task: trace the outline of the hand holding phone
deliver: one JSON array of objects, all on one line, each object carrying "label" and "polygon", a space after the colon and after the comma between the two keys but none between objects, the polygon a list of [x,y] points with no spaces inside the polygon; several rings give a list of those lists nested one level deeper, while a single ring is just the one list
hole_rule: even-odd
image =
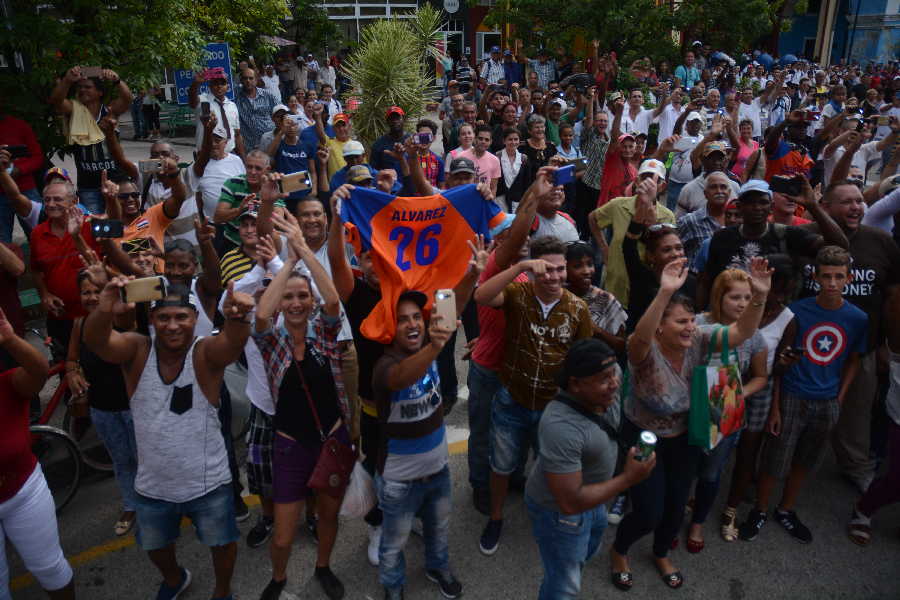
[{"label": "hand holding phone", "polygon": [[30,155],[27,145],[7,145],[0,147],[9,153],[12,160],[19,158],[25,157]]},{"label": "hand holding phone", "polygon": [[122,221],[111,219],[93,219],[91,222],[92,234],[95,239],[112,239],[124,237],[124,226]]},{"label": "hand holding phone", "polygon": [[153,174],[161,172],[163,165],[163,161],[159,159],[151,159],[147,160],[139,160],[139,169],[141,173],[149,174]]},{"label": "hand holding phone", "polygon": [[306,190],[311,187],[311,182],[307,171],[301,171],[281,176],[283,177],[278,182],[280,193],[289,193]]},{"label": "hand holding phone", "polygon": [[570,164],[566,166],[558,168],[554,171],[553,180],[554,186],[561,186],[573,182],[575,179],[575,164]]},{"label": "hand holding phone", "polygon": [[441,318],[439,326],[443,329],[451,332],[456,330],[457,326],[456,301],[454,291],[450,289],[439,289],[435,291],[432,315],[439,315]]},{"label": "hand holding phone", "polygon": [[121,289],[121,295],[123,303],[134,303],[161,300],[167,295],[166,281],[163,276],[154,276],[152,277],[141,278],[128,281]]}]

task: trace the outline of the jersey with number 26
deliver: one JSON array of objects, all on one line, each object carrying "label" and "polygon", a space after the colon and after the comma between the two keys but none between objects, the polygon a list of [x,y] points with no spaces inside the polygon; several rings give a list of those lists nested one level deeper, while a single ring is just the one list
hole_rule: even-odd
[{"label": "jersey with number 26", "polygon": [[382,299],[362,324],[361,333],[368,338],[386,344],[392,341],[396,325],[395,309],[400,293],[409,290],[417,290],[427,294],[430,304],[437,289],[454,287],[466,272],[472,254],[466,242],[478,234],[489,236],[489,231],[506,217],[495,203],[486,201],[474,185],[464,185],[435,195],[423,197],[397,197],[375,190],[356,188],[341,208],[341,218],[357,227],[363,250],[371,250],[374,269],[380,280]]}]

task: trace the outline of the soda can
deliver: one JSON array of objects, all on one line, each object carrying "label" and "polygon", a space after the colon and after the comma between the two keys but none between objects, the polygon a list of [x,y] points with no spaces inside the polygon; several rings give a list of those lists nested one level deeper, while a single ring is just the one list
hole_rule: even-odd
[{"label": "soda can", "polygon": [[657,441],[657,437],[653,432],[645,430],[640,433],[637,445],[637,453],[634,459],[641,461],[646,460],[654,451]]}]

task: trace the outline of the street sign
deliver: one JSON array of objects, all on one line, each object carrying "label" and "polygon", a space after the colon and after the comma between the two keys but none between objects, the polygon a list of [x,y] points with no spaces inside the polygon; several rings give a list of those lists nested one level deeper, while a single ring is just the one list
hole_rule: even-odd
[{"label": "street sign", "polygon": [[[229,99],[234,100],[234,86],[231,68],[230,51],[228,43],[211,43],[206,46],[202,53],[202,60],[205,68],[223,67],[228,80],[229,90],[226,95]],[[194,77],[194,70],[178,69],[175,73],[176,93],[177,103],[183,105],[188,104],[188,92]],[[200,87],[200,92],[204,93],[208,91],[207,83],[203,82]]]}]

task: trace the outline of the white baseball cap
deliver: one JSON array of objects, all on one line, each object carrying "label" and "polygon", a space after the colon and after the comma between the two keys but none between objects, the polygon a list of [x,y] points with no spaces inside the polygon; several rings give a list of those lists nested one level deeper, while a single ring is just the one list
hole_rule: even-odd
[{"label": "white baseball cap", "polygon": [[657,175],[661,181],[666,179],[666,167],[661,161],[654,159],[647,159],[641,163],[638,172],[638,177],[646,173],[652,173]]},{"label": "white baseball cap", "polygon": [[702,121],[704,120],[700,113],[696,111],[691,111],[688,115],[686,119],[686,122],[688,122],[696,120]]},{"label": "white baseball cap", "polygon": [[290,110],[286,105],[282,104],[278,104],[273,107],[271,114],[273,116],[280,111],[289,112],[290,112]]},{"label": "white baseball cap", "polygon": [[365,150],[363,145],[361,142],[354,140],[350,140],[343,145],[342,154],[344,156],[360,156],[364,154]]}]

